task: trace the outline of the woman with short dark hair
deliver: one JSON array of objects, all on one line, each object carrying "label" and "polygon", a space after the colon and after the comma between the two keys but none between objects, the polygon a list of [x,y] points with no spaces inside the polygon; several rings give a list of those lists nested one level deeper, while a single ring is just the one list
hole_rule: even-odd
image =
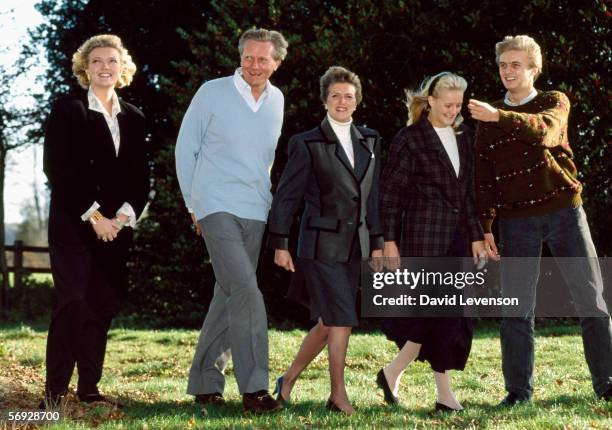
[{"label": "woman with short dark hair", "polygon": [[[343,67],[330,67],[320,80],[321,95],[327,114],[320,125],[309,131],[295,135],[289,140],[289,157],[272,204],[269,220],[269,246],[275,249],[275,263],[289,271],[299,269],[310,297],[310,316],[316,324],[307,335],[290,367],[277,381],[278,400],[286,404],[297,377],[327,344],[331,382],[331,392],[327,405],[327,409],[352,414],[354,410],[349,401],[344,380],[344,369],[349,337],[353,327],[358,325],[355,303],[359,281],[361,261],[372,256],[382,257],[382,233],[378,213],[378,156],[380,152],[379,132],[352,124],[352,116],[361,99],[361,85],[358,76]],[[295,265],[288,249],[288,237],[294,214],[304,202]]]}]

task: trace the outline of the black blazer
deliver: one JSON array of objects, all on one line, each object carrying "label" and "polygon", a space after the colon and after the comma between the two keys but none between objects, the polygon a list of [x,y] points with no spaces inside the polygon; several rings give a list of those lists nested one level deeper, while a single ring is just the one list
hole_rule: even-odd
[{"label": "black blazer", "polygon": [[424,115],[417,123],[401,129],[391,143],[386,165],[383,171],[381,189],[381,217],[383,221],[385,240],[393,240],[399,243],[401,256],[445,256],[457,229],[468,242],[483,240],[483,231],[476,215],[474,197],[474,167],[472,139],[468,128],[464,125],[459,126],[461,133],[456,136],[460,161],[459,177],[457,177],[449,157],[431,123]]},{"label": "black blazer", "polygon": [[378,194],[380,142],[379,134],[375,130],[351,125],[351,132],[355,163],[353,168],[326,118],[319,127],[292,137],[289,142],[289,157],[273,199],[269,220],[269,230],[268,247],[288,250],[288,236],[295,212],[304,201],[305,206],[301,221],[297,252],[298,257],[330,261],[345,262],[349,260],[357,233],[363,259],[368,258],[371,249],[383,249],[382,230],[378,212]]},{"label": "black blazer", "polygon": [[[102,114],[88,109],[87,92],[61,98],[54,103],[45,130],[43,168],[51,188],[51,196],[49,220],[49,243],[74,245],[96,242],[95,234],[89,223],[81,220],[81,215],[87,211],[96,200],[100,205],[100,211],[105,217],[112,218],[125,201],[132,206],[137,216],[142,213],[149,193],[149,172],[145,144],[145,119],[141,111],[133,105],[120,100],[121,112],[117,115],[120,131],[120,150],[116,156],[110,131]],[[123,232],[117,237],[129,235]]]}]

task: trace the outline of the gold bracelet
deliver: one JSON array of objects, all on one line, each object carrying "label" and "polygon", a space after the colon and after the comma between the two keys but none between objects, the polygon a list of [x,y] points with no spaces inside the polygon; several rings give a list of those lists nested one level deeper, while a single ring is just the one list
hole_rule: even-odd
[{"label": "gold bracelet", "polygon": [[102,220],[103,216],[98,210],[95,210],[89,218],[89,222],[93,225],[94,225],[101,220]]}]

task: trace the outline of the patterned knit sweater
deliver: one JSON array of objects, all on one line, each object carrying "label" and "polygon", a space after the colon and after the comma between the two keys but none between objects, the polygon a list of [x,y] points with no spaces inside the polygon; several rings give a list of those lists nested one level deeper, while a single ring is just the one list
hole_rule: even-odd
[{"label": "patterned knit sweater", "polygon": [[567,127],[570,104],[565,94],[557,91],[539,92],[532,101],[520,106],[508,106],[501,100],[491,104],[500,110],[500,122],[479,122],[475,139],[475,165],[477,210],[485,232],[491,232],[491,225],[494,217],[523,217],[543,215],[565,208],[578,206],[581,202],[582,185],[577,179],[577,173],[567,135]]}]

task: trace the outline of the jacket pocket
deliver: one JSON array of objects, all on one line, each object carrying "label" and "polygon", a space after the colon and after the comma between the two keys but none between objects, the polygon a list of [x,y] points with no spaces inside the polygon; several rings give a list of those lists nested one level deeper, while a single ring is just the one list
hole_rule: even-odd
[{"label": "jacket pocket", "polygon": [[340,224],[340,220],[336,218],[328,217],[324,217],[310,216],[307,224],[308,228],[337,233],[339,230]]}]

